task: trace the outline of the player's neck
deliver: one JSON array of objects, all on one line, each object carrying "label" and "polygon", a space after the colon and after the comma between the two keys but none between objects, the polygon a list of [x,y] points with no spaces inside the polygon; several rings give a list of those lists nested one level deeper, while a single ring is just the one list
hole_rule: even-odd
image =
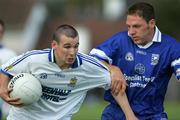
[{"label": "player's neck", "polygon": [[56,64],[60,67],[59,68],[63,70],[63,69],[67,69],[71,67],[71,65],[67,64],[63,61],[58,59],[57,55],[56,54],[55,52],[54,56],[55,55],[54,59]]},{"label": "player's neck", "polygon": [[71,66],[68,64],[63,63],[59,63],[58,66],[61,67],[59,68],[63,70],[64,69],[69,69]]}]

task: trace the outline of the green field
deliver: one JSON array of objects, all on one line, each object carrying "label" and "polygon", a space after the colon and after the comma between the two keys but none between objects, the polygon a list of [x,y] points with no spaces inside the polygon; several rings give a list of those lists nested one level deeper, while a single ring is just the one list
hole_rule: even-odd
[{"label": "green field", "polygon": [[[87,103],[84,103],[81,108],[80,111],[73,116],[72,120],[100,120],[101,113],[103,109],[107,103],[103,102],[101,103],[99,103],[87,105]],[[166,102],[165,105],[165,109],[168,114],[169,118],[169,120],[180,120],[180,103],[172,102]]]},{"label": "green field", "polygon": [[[88,103],[86,101],[82,106],[79,112],[74,115],[72,119],[73,120],[100,120],[101,112],[102,112],[104,108],[107,104],[106,102],[102,102],[86,104]],[[168,113],[169,119],[170,120],[180,120],[180,103],[174,102],[166,102],[165,105],[166,112]],[[5,120],[4,118],[3,120]]]}]

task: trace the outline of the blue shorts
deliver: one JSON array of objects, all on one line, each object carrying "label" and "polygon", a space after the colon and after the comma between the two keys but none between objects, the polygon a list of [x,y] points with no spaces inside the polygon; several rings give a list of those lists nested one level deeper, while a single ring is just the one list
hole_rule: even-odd
[{"label": "blue shorts", "polygon": [[[104,110],[101,117],[101,120],[126,120],[125,116],[123,112],[119,106],[114,104],[109,104]],[[156,114],[158,115],[148,116],[137,116],[136,114],[136,117],[140,120],[168,120],[167,114],[163,112],[164,113]]]},{"label": "blue shorts", "polygon": [[125,116],[120,107],[116,105],[112,104],[110,104],[107,106],[106,107],[103,112],[101,118],[101,120],[126,120]]}]

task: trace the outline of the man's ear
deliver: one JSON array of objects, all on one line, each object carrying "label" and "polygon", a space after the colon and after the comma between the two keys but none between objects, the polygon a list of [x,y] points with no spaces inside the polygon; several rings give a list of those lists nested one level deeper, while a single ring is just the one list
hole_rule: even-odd
[{"label": "man's ear", "polygon": [[53,40],[51,43],[51,47],[54,49],[56,49],[58,44],[57,45],[57,41]]},{"label": "man's ear", "polygon": [[156,23],[155,19],[151,19],[149,22],[150,27],[153,28],[155,27]]}]

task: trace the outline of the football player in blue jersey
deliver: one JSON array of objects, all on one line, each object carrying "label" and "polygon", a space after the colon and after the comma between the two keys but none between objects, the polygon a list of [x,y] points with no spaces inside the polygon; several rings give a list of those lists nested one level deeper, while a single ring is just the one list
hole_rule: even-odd
[{"label": "football player in blue jersey", "polygon": [[[110,89],[111,83],[111,79],[110,74],[108,68],[104,65],[98,60],[91,56],[86,55],[78,52],[79,42],[79,38],[78,33],[75,28],[69,25],[60,25],[56,30],[53,35],[51,46],[52,48],[41,50],[33,50],[12,59],[5,64],[2,65],[0,76],[0,95],[3,99],[3,100],[12,105],[7,120],[46,120],[70,120],[73,114],[77,112],[82,104],[88,90],[98,87],[101,87],[105,89]],[[42,94],[41,98],[37,102],[30,105],[21,107],[23,104],[19,98],[11,98],[9,95],[10,91],[7,86],[10,78],[19,73],[30,73],[36,77],[40,81],[42,85]],[[123,110],[126,115],[127,120],[137,120],[132,110],[129,105],[126,94],[119,94],[114,97]]]},{"label": "football player in blue jersey", "polygon": [[[120,70],[121,70],[128,85],[126,91],[130,105],[134,112],[137,117],[141,120],[167,120],[168,118],[163,106],[165,96],[170,78],[173,73],[176,75],[177,79],[180,79],[180,43],[176,40],[168,35],[161,32],[156,25],[155,14],[153,6],[151,4],[143,2],[139,2],[131,6],[128,10],[126,22],[128,30],[123,32],[120,32],[114,35],[95,48],[90,52],[91,55],[96,57],[106,63],[110,70],[113,75],[112,78],[117,75],[122,76],[122,74],[111,69],[111,66],[118,66]],[[119,106],[112,96],[111,92],[109,90],[105,92],[104,99],[110,103],[104,110],[102,114],[102,120],[125,120],[124,114]],[[120,79],[123,80],[123,77]]]}]

